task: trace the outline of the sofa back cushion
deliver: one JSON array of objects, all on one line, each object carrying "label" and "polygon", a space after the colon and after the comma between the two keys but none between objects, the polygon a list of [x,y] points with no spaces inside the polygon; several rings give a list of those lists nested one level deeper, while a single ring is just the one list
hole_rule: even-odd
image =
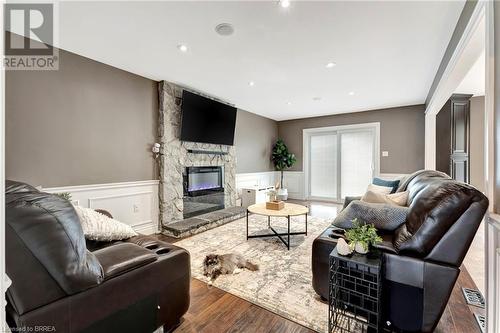
[{"label": "sofa back cushion", "polygon": [[[40,192],[28,185],[17,182],[7,181],[6,186],[6,245],[8,250],[6,254],[6,269],[13,282],[8,296],[14,307],[20,314],[28,310],[37,303],[43,303],[63,295],[71,295],[96,285],[102,281],[103,277],[102,268],[94,255],[87,250],[83,233],[78,217],[71,203],[55,195]],[[37,285],[39,281],[34,281],[35,276],[42,279],[44,285],[38,285],[39,291],[33,295],[26,292],[29,284]]]},{"label": "sofa back cushion", "polygon": [[[409,212],[405,223],[396,232],[394,240],[394,246],[402,254],[420,257],[426,257],[456,222],[479,224],[483,217],[488,205],[488,201],[486,197],[472,186],[452,180],[446,175],[440,172],[427,170],[418,172],[408,177],[405,188],[409,193]],[[459,218],[470,208],[473,203],[480,203],[480,208],[469,219],[465,220]],[[472,239],[477,229],[470,230],[467,239]]]}]

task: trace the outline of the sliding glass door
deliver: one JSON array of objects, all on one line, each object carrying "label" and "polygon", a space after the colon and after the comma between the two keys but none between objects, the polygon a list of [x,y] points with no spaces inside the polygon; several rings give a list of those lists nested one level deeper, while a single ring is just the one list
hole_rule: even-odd
[{"label": "sliding glass door", "polygon": [[341,201],[347,196],[363,195],[373,176],[377,173],[378,141],[378,124],[365,124],[363,125],[344,126],[304,130],[304,151],[307,152],[306,161],[307,197],[311,199],[319,199]]},{"label": "sliding glass door", "polygon": [[336,133],[328,133],[326,134],[311,135],[310,140],[310,195],[314,197],[325,198],[337,198],[337,163],[337,152],[338,138]]}]

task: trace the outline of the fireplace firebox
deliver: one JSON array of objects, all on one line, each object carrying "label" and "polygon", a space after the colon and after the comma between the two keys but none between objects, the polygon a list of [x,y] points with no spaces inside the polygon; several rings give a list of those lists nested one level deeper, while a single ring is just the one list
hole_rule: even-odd
[{"label": "fireplace firebox", "polygon": [[216,192],[224,192],[223,181],[223,171],[221,166],[203,166],[201,167],[187,167],[184,177],[184,195],[191,196],[197,196],[209,194]]},{"label": "fireplace firebox", "polygon": [[224,168],[221,166],[202,166],[198,167],[186,167],[183,176],[184,200],[184,210],[183,212],[184,218],[187,218],[213,211],[223,209],[225,208],[224,201]]}]

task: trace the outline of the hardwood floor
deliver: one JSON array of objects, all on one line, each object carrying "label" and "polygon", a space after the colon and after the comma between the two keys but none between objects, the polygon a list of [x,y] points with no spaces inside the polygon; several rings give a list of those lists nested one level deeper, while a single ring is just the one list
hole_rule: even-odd
[{"label": "hardwood floor", "polygon": [[233,295],[214,287],[210,287],[206,284],[196,279],[192,279],[191,290],[191,305],[181,325],[173,332],[178,333],[190,333],[205,332],[209,333],[236,332],[255,332],[268,333],[275,332],[306,333],[313,331]]},{"label": "hardwood floor", "polygon": [[[292,333],[314,332],[307,328],[215,287],[210,287],[206,284],[196,279],[192,279],[191,288],[191,305],[181,324],[174,332],[179,333],[193,332],[221,333],[225,332]],[[461,291],[462,287],[476,289],[474,282],[464,266],[462,266],[460,274],[449,301],[435,332],[440,333],[470,333],[481,332],[474,318],[473,313],[484,314],[484,310],[476,307],[467,305]],[[340,207],[338,204],[317,202],[295,202],[309,205],[311,216],[330,218],[335,215]],[[161,240],[174,243],[177,239],[161,235],[156,235]]]}]

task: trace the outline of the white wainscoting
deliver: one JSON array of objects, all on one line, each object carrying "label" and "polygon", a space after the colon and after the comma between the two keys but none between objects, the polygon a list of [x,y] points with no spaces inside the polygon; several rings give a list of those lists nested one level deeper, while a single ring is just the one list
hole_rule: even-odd
[{"label": "white wainscoting", "polygon": [[145,234],[152,234],[158,232],[158,221],[159,211],[158,196],[159,180],[152,180],[150,181],[143,181],[88,185],[70,186],[47,188],[43,188],[42,191],[52,193],[70,192],[73,204],[88,208],[99,209],[105,209],[111,213],[115,219],[125,223],[133,227],[137,232]]},{"label": "white wainscoting", "polygon": [[246,173],[236,174],[236,186],[240,195],[240,189],[247,187],[262,186],[268,186],[275,185],[276,181],[276,171],[270,171],[266,172]]},{"label": "white wainscoting", "polygon": [[486,259],[486,289],[487,293],[486,297],[487,305],[487,333],[500,332],[500,215],[489,213],[486,218]]},{"label": "white wainscoting", "polygon": [[[280,180],[280,173],[277,171],[270,171],[268,172],[246,173],[236,174],[236,186],[238,190],[238,197],[240,197],[242,188],[248,187],[273,185]],[[306,196],[306,185],[303,171],[284,171],[284,186],[288,189],[289,197],[290,199],[305,200]],[[401,178],[409,174],[381,173],[377,176],[383,179],[389,180]]]},{"label": "white wainscoting", "polygon": [[[305,200],[306,192],[305,194],[305,189],[304,172],[300,171],[284,171],[284,177],[283,184],[284,182],[284,187],[288,189],[288,196],[290,199]],[[279,171],[276,176],[279,178]]]},{"label": "white wainscoting", "polygon": [[404,177],[408,176],[410,174],[405,174],[387,173],[380,173],[378,177],[385,180],[390,180],[401,179]]},{"label": "white wainscoting", "polygon": [[[238,190],[238,197],[240,197],[242,188],[258,186],[274,186],[280,179],[280,172],[276,171],[270,171],[268,172],[244,173],[236,174],[236,186]],[[291,199],[295,199],[304,200],[304,190],[303,171],[284,171],[284,185],[288,190],[290,200]]]}]

